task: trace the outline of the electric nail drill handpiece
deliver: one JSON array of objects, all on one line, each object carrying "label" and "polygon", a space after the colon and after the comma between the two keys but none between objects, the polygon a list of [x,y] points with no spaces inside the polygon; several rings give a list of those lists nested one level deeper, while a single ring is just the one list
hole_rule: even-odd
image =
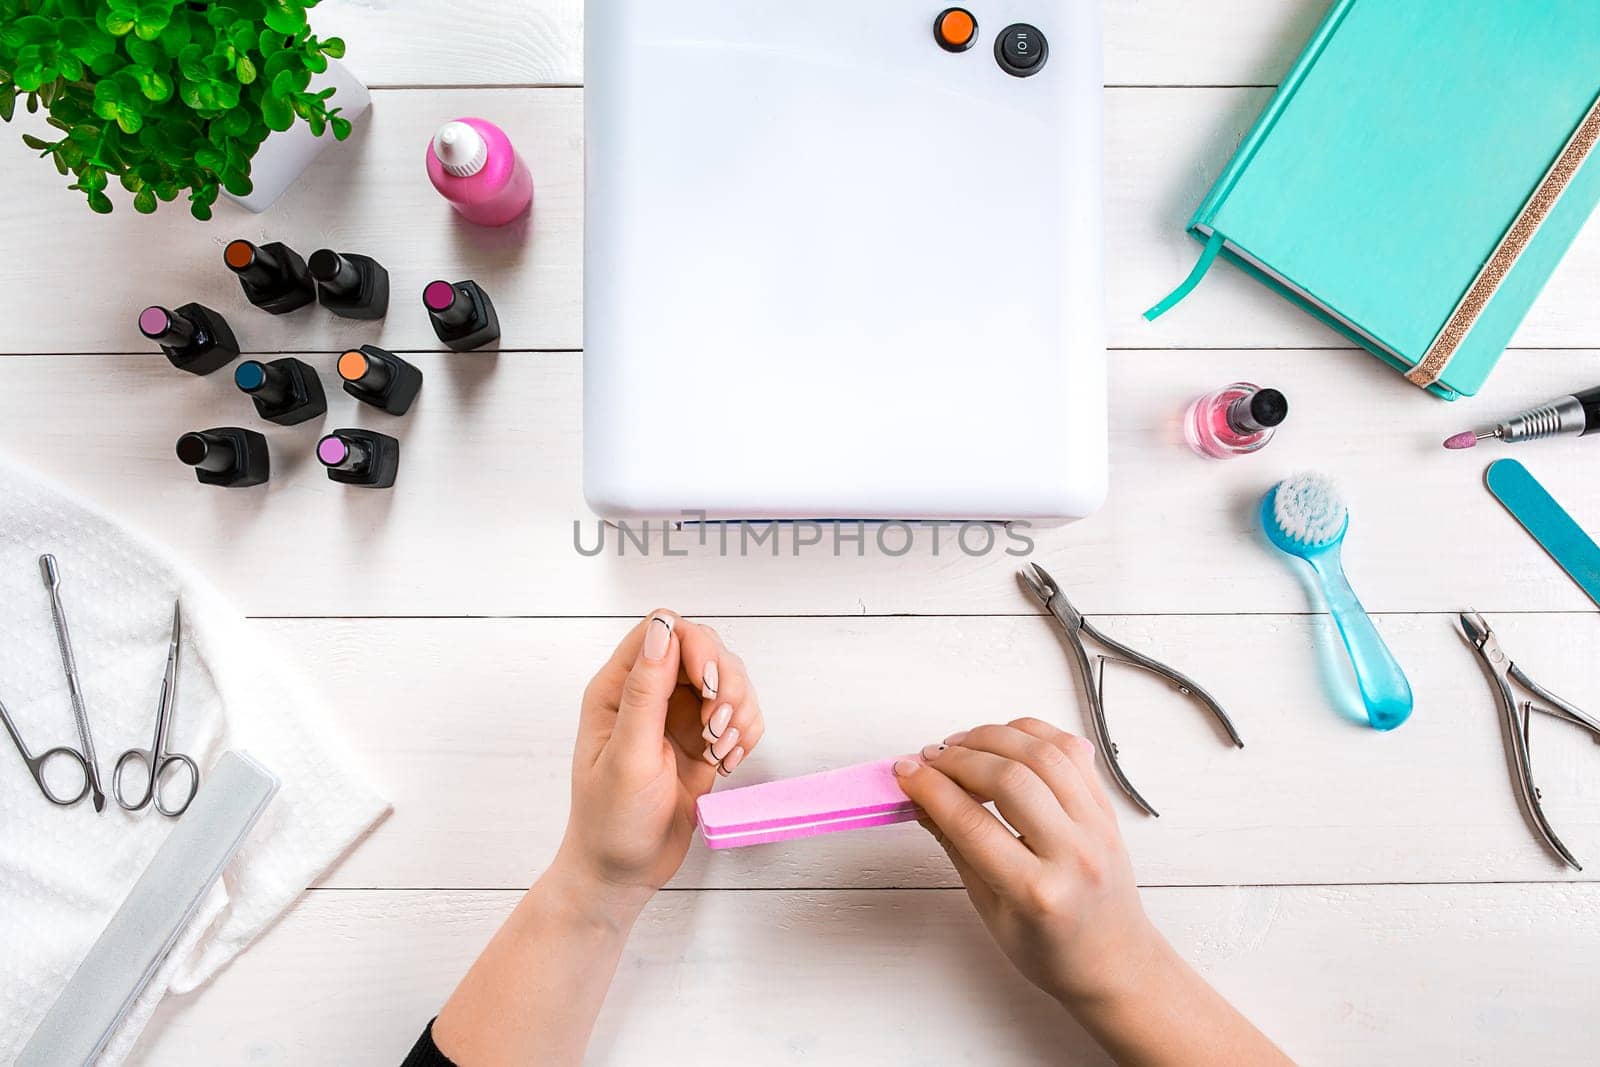
[{"label": "electric nail drill handpiece", "polygon": [[194,469],[198,481],[202,484],[227,488],[247,488],[265,483],[270,477],[270,458],[266,439],[257,432],[237,427],[223,427],[187,433],[177,441],[176,453],[180,461]]},{"label": "electric nail drill handpiece", "polygon": [[174,368],[196,375],[210,374],[238,358],[240,353],[236,339],[226,320],[218,313],[198,303],[187,303],[170,310],[157,304],[146,308],[138,316],[138,326],[143,336],[159,345]]},{"label": "electric nail drill handpiece", "polygon": [[1493,438],[1512,444],[1535,441],[1558,436],[1588,436],[1600,432],[1600,387],[1568,395],[1517,415],[1486,431],[1467,431],[1445,440],[1444,447],[1451,450],[1471,449],[1480,441]]}]

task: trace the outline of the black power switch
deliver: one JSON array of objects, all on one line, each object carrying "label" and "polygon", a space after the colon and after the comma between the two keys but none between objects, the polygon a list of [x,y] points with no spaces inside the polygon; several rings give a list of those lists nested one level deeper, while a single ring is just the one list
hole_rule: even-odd
[{"label": "black power switch", "polygon": [[1008,73],[1017,77],[1028,77],[1038,72],[1044,65],[1048,57],[1048,42],[1040,31],[1031,25],[1018,23],[1007,27],[996,39],[995,52],[997,62]]}]

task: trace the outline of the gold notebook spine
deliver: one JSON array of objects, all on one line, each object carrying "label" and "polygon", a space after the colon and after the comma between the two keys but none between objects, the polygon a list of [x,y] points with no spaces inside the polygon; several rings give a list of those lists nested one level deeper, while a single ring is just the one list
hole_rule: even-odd
[{"label": "gold notebook spine", "polygon": [[1600,141],[1600,96],[1588,113],[1522,209],[1431,344],[1425,356],[1405,377],[1415,385],[1426,388],[1438,383],[1449,363],[1580,169]]}]

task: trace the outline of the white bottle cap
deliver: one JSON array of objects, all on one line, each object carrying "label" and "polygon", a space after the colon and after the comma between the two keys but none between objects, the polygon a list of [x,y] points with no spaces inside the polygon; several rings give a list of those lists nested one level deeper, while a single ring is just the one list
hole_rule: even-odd
[{"label": "white bottle cap", "polygon": [[440,128],[433,141],[434,152],[447,174],[457,177],[467,177],[478,173],[487,163],[488,147],[484,139],[476,129],[464,122],[452,120]]}]

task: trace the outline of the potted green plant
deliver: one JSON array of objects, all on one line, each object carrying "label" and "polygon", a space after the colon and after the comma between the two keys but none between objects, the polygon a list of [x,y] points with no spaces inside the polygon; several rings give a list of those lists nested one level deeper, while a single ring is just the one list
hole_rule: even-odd
[{"label": "potted green plant", "polygon": [[[44,109],[55,139],[25,133],[23,141],[52,162],[97,213],[113,210],[107,187],[114,178],[131,194],[135,210],[146,214],[186,193],[193,216],[206,220],[222,191],[256,211],[271,203],[326,143],[325,133],[338,141],[350,136],[352,119],[367,107],[367,90],[337,64],[346,46],[336,37],[320,39],[311,32],[306,13],[318,0],[0,0],[0,118],[11,121],[20,101],[30,114]],[[280,145],[292,158],[273,158]]]}]

